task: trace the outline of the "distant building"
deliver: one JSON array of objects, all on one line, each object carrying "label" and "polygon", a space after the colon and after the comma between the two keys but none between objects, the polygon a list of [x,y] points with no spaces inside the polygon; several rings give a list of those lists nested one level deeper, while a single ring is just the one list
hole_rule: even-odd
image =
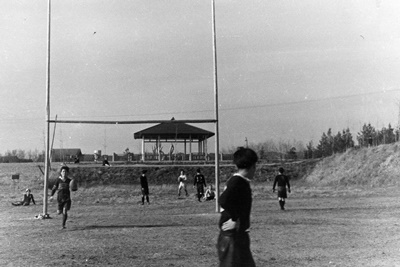
[{"label": "distant building", "polygon": [[16,156],[4,156],[0,157],[0,162],[3,163],[13,163],[20,162],[20,159]]},{"label": "distant building", "polygon": [[52,149],[51,152],[51,161],[56,162],[74,162],[77,158],[80,159],[81,159],[83,155],[81,151],[81,149],[75,148],[70,148],[68,149]]}]

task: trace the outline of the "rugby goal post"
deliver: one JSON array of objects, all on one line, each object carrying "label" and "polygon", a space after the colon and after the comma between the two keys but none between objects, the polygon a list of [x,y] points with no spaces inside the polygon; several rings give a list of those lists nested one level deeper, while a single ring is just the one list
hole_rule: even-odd
[{"label": "rugby goal post", "polygon": [[[51,0],[48,0],[47,11],[47,42],[46,65],[46,136],[45,161],[44,184],[43,213],[43,218],[49,218],[48,213],[48,184],[50,160],[49,156],[51,152],[50,149],[50,123],[78,123],[82,124],[86,123],[95,124],[135,124],[158,123],[164,123],[171,122],[171,120],[130,121],[83,121],[61,120],[50,120],[50,48],[51,26]],[[213,65],[214,103],[214,111],[215,119],[196,120],[187,120],[179,121],[175,120],[174,122],[203,123],[214,123],[215,127],[215,176],[216,212],[220,212],[219,197],[219,150],[219,137],[218,104],[218,86],[217,63],[216,34],[215,11],[215,0],[211,0],[212,30]]]}]

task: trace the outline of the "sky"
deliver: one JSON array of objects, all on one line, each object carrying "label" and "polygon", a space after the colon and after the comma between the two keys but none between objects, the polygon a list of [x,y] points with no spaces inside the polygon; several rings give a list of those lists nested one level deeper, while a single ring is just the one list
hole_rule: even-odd
[{"label": "sky", "polygon": [[[215,9],[220,149],[245,145],[245,140],[254,145],[269,140],[311,142],[317,144],[322,134],[330,128],[334,134],[348,127],[355,137],[365,122],[379,129],[389,126],[398,127],[400,103],[400,2],[395,0],[269,0],[215,0]],[[214,119],[214,78],[211,0],[51,0],[50,65],[50,118],[62,120],[167,120]],[[46,129],[47,1],[15,0],[0,0],[0,153],[15,149],[32,150],[44,150]],[[53,148],[81,148],[86,155],[100,149],[106,153],[122,153],[126,148],[135,153],[140,153],[141,141],[133,139],[133,133],[152,126],[151,124],[114,125],[58,124],[51,124],[51,139],[54,131]],[[214,132],[215,124],[190,124]],[[208,141],[210,151],[214,149],[215,137]]]}]

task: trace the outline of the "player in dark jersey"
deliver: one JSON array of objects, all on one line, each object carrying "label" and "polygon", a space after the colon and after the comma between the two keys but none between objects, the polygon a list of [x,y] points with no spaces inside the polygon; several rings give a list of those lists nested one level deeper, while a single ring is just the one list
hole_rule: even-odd
[{"label": "player in dark jersey", "polygon": [[36,205],[33,195],[31,194],[31,190],[28,188],[23,196],[23,200],[22,201],[14,202],[13,201],[12,205],[17,206],[26,206],[30,205],[31,200],[32,202],[32,203]]},{"label": "player in dark jersey", "polygon": [[282,174],[284,173],[284,169],[280,167],[278,171],[279,173],[275,178],[273,186],[273,192],[275,192],[276,185],[278,185],[278,199],[281,210],[284,210],[285,202],[286,197],[287,199],[287,192],[291,193],[289,179],[286,175]]},{"label": "player in dark jersey", "polygon": [[197,186],[197,193],[198,201],[201,202],[201,199],[204,195],[204,187],[206,187],[206,184],[204,175],[202,174],[201,173],[200,169],[197,169],[197,172],[194,178],[194,187]]},{"label": "player in dark jersey", "polygon": [[227,181],[225,190],[220,197],[220,204],[223,209],[219,223],[220,232],[217,243],[218,256],[220,263],[219,267],[254,267],[255,263],[250,248],[250,240],[249,236],[250,220],[250,216],[252,204],[252,191],[250,185],[250,180],[254,177],[256,169],[256,164],[258,160],[257,154],[251,149],[241,147],[234,154],[234,163],[238,169],[236,173]]},{"label": "player in dark jersey", "polygon": [[66,223],[68,216],[68,211],[70,210],[71,206],[70,188],[70,184],[72,180],[69,177],[68,179],[69,167],[65,166],[62,166],[60,170],[60,175],[52,189],[50,200],[52,200],[55,193],[57,190],[57,198],[58,206],[57,213],[59,214],[63,213],[62,224],[62,229],[66,229]]},{"label": "player in dark jersey", "polygon": [[147,175],[146,177],[147,170],[142,170],[142,173],[140,177],[141,190],[142,194],[142,205],[144,205],[144,201],[146,197],[146,199],[148,204],[150,204],[149,201],[149,190],[148,186]]}]

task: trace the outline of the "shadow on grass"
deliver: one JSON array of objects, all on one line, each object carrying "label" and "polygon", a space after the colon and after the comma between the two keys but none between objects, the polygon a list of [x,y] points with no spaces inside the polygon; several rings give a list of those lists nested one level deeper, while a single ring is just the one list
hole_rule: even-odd
[{"label": "shadow on grass", "polygon": [[182,224],[172,224],[158,225],[154,225],[150,224],[148,225],[89,225],[81,227],[78,227],[74,230],[82,230],[101,229],[121,228],[155,228],[174,227],[181,227],[184,225]]}]

